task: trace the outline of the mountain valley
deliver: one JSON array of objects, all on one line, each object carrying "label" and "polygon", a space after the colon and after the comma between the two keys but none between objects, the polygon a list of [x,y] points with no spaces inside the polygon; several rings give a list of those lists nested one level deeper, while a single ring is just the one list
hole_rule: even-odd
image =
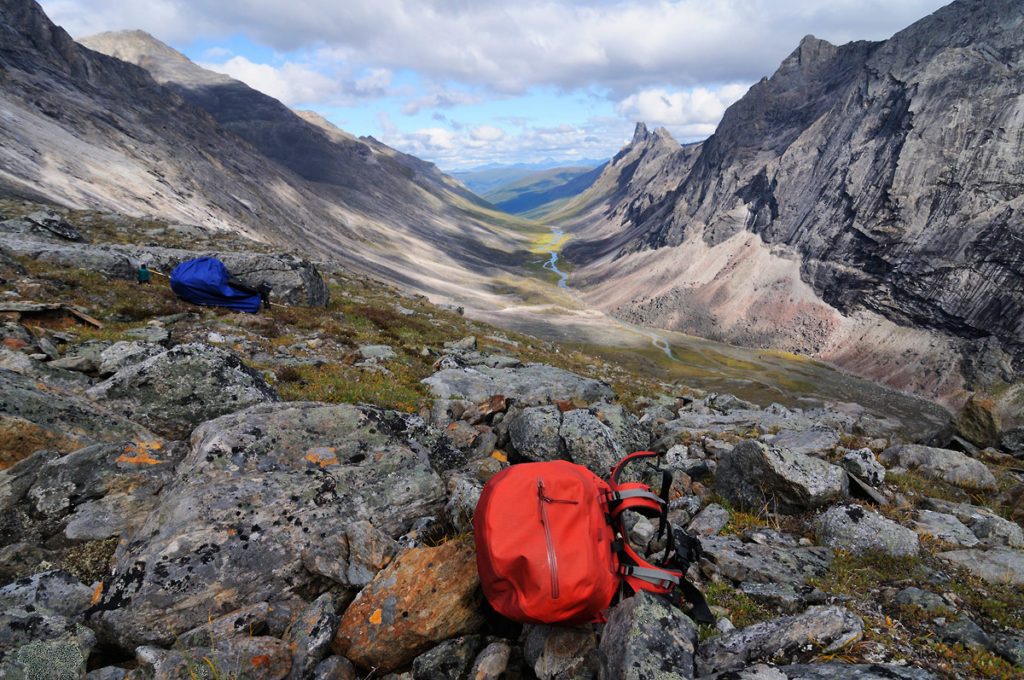
[{"label": "mountain valley", "polygon": [[[0,678],[84,680],[943,680],[1024,676],[1024,6],[1016,0],[957,0],[885,40],[835,45],[808,35],[777,69],[727,106],[713,135],[681,144],[666,127],[637,123],[630,141],[609,159],[488,165],[449,174],[411,153],[409,138],[352,135],[325,110],[299,110],[230,76],[209,70],[145,31],[128,29],[73,39],[32,0],[0,0]],[[529,588],[558,611],[577,595],[566,574],[617,579],[594,620],[504,618],[487,589],[486,541],[509,546]],[[481,497],[510,471],[530,474],[524,496],[504,508],[515,531],[480,525]],[[435,91],[433,113],[408,100],[408,116],[459,131],[458,114],[477,90]],[[183,263],[219,264],[212,301],[182,287]],[[607,479],[625,455],[650,451],[625,468],[619,492],[589,493],[579,479]],[[583,558],[592,540],[608,542],[608,572]],[[644,559],[656,567],[657,592],[635,587]],[[255,314],[225,304],[224,289],[258,300]],[[470,17],[475,3],[439,3],[429,12]],[[411,98],[410,73],[396,68],[390,90]],[[544,491],[553,469],[573,470],[573,484]],[[588,16],[641,5],[598,2],[578,10]],[[461,66],[481,58],[469,43],[454,50]],[[561,513],[591,504],[590,524]],[[595,88],[572,106],[593,106]],[[521,546],[537,538],[540,559]]]}]

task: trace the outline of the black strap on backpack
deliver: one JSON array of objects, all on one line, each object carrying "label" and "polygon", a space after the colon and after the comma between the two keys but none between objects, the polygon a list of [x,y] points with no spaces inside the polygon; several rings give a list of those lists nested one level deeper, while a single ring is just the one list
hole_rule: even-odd
[{"label": "black strap on backpack", "polygon": [[[698,623],[713,624],[715,619],[702,593],[684,577],[689,566],[699,560],[701,553],[700,542],[681,529],[674,530],[668,519],[669,496],[672,480],[672,472],[662,469],[662,483],[659,496],[654,496],[646,485],[629,484],[620,491],[618,477],[625,463],[634,460],[660,456],[652,452],[637,452],[619,461],[608,480],[614,491],[609,499],[609,518],[613,526],[622,537],[613,546],[618,555],[622,574],[627,577],[627,582],[646,581],[666,590],[670,601],[683,610],[683,601],[690,603],[690,614]],[[666,541],[666,547],[661,559],[653,565],[643,560],[629,544],[621,514],[624,509],[630,509],[652,518],[659,517],[657,537]]]}]

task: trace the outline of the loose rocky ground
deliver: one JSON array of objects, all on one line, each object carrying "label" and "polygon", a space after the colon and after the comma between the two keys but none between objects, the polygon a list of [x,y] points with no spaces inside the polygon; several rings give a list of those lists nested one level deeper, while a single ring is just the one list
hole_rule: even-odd
[{"label": "loose rocky ground", "polygon": [[[1024,445],[1016,433],[1001,433],[981,402],[971,406],[941,441],[904,442],[899,423],[827,408],[760,407],[735,397],[650,381],[606,362],[522,335],[508,334],[320,262],[326,284],[313,307],[281,306],[259,315],[242,315],[180,303],[160,279],[141,287],[104,261],[18,255],[30,240],[42,244],[31,252],[62,252],[87,239],[82,254],[121,252],[100,247],[117,241],[135,256],[168,248],[241,253],[238,260],[278,257],[241,240],[209,239],[184,227],[76,212],[54,226],[0,223],[0,239],[22,243],[0,254],[4,317],[0,329],[0,600],[0,678],[123,678],[842,678],[1019,677],[1024,671]],[[505,466],[531,460],[569,459],[602,474],[622,454],[647,447],[664,454],[659,465],[676,473],[670,514],[675,526],[700,538],[704,553],[688,574],[706,593],[719,620],[701,627],[658,597],[627,598],[609,610],[607,624],[575,628],[515,625],[492,614],[479,593],[471,535],[471,517],[483,483]],[[629,527],[634,544],[657,551],[655,526],[640,517]],[[104,325],[97,329],[75,315],[24,303],[72,304]],[[39,207],[5,202],[0,217],[23,217]],[[319,291],[319,283],[304,275],[295,290]]]}]

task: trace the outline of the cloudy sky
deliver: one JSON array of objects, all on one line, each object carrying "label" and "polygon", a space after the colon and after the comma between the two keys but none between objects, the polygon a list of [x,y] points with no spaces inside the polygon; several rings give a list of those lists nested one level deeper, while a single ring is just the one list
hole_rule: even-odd
[{"label": "cloudy sky", "polygon": [[77,38],[108,30],[143,29],[207,67],[230,75],[296,108],[313,109],[353,134],[371,136],[451,170],[481,164],[607,158],[631,136],[635,120],[666,127],[681,141],[694,141],[711,135],[725,108],[762,77],[770,74],[806,33],[841,44],[852,40],[885,38],[945,4],[948,0],[588,0],[577,2],[531,0],[151,0],[134,4],[118,0],[41,0],[47,14]]}]

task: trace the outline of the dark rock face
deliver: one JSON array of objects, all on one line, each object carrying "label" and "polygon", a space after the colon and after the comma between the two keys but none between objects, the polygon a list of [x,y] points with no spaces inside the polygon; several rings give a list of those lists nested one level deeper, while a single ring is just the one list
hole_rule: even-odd
[{"label": "dark rock face", "polygon": [[[1019,377],[1024,354],[1024,220],[1019,162],[1024,146],[1016,84],[1024,71],[1020,34],[1024,26],[1024,7],[1015,0],[958,0],[883,42],[856,42],[837,47],[808,35],[770,78],[763,79],[727,111],[715,134],[693,151],[676,147],[671,153],[643,127],[604,173],[619,185],[600,188],[611,226],[566,247],[565,256],[577,263],[683,245],[679,259],[686,258],[688,238],[710,247],[747,232],[799,261],[800,276],[826,304],[847,314],[867,309],[903,326],[928,329],[957,338],[965,356],[977,354],[992,341],[1014,357]],[[677,290],[651,300],[639,293],[628,307],[650,320],[685,329],[719,330],[689,303],[683,282]],[[660,163],[654,177],[635,176],[631,170],[664,158],[668,152],[687,162]],[[738,324],[729,337],[744,340]]]}]

